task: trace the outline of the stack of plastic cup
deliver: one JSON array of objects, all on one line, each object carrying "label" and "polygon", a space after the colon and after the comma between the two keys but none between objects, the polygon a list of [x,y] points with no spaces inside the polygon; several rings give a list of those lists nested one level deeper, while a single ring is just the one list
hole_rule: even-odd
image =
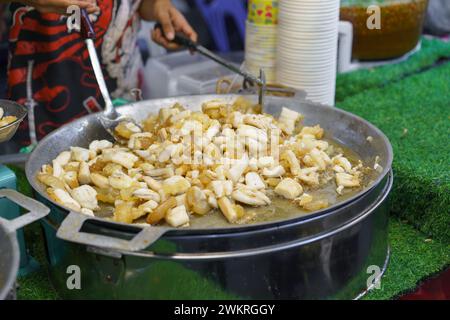
[{"label": "stack of plastic cup", "polygon": [[287,86],[306,90],[308,99],[330,105],[334,105],[336,74],[339,7],[339,0],[281,0],[279,6],[276,75],[277,82]]},{"label": "stack of plastic cup", "polygon": [[248,5],[248,21],[255,24],[264,25],[273,25],[278,23],[278,0],[249,0]]},{"label": "stack of plastic cup", "polygon": [[276,79],[276,60],[277,38],[278,4],[279,0],[249,0],[249,7],[248,18],[246,22],[245,58],[245,66],[248,71],[257,76],[259,75],[259,70],[264,69],[267,83],[274,83]]}]

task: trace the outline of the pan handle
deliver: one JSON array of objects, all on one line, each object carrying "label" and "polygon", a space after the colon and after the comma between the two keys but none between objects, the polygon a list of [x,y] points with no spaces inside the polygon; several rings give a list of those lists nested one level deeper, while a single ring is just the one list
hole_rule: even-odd
[{"label": "pan handle", "polygon": [[66,218],[65,218],[57,232],[57,237],[64,240],[81,244],[108,249],[120,251],[129,251],[133,252],[145,249],[156,241],[165,233],[170,230],[169,228],[159,227],[145,227],[140,231],[130,240],[116,238],[109,236],[84,232],[80,230],[87,221],[94,221],[103,226],[117,227],[117,223],[111,223],[102,219],[97,218],[74,212],[70,212]]},{"label": "pan handle", "polygon": [[0,189],[0,198],[6,198],[20,206],[28,210],[29,212],[18,217],[12,220],[7,220],[0,217],[0,223],[4,224],[8,230],[8,232],[12,233],[19,229],[36,221],[48,215],[50,209],[41,203],[14,190],[10,189]]}]

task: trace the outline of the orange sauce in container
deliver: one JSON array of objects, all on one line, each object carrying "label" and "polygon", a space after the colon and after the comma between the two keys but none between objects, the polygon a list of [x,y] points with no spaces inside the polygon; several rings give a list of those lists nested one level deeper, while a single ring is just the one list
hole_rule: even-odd
[{"label": "orange sauce in container", "polygon": [[[412,50],[417,44],[420,38],[421,33],[428,3],[428,0],[406,0],[379,1],[342,1],[340,12],[340,19],[353,23],[353,48],[352,55],[353,59],[364,60],[379,60],[396,58],[401,56]],[[381,29],[369,29],[366,22],[372,13],[367,13],[367,9],[371,4],[380,6],[381,12]]]}]

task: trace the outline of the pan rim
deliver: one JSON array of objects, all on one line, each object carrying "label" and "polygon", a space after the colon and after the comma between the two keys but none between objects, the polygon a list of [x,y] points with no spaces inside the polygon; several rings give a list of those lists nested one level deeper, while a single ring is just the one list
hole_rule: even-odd
[{"label": "pan rim", "polygon": [[[363,123],[378,135],[382,140],[387,149],[386,160],[386,164],[383,168],[383,170],[371,184],[350,197],[327,208],[319,210],[296,217],[285,219],[239,226],[231,225],[226,227],[204,228],[188,228],[184,229],[170,228],[168,232],[173,233],[179,231],[185,234],[196,233],[207,230],[214,234],[214,232],[221,233],[230,230],[235,232],[246,231],[263,228],[268,228],[286,224],[293,223],[303,220],[314,219],[323,215],[331,212],[356,200],[371,190],[382,181],[392,168],[393,156],[393,151],[392,146],[386,135],[378,128],[374,125],[361,117],[344,110],[331,106],[310,101],[311,100],[300,99],[299,103],[313,104],[315,108],[319,108],[318,112],[331,108],[347,117]],[[45,137],[40,141],[31,154],[25,166],[25,170],[28,181],[36,192],[42,197],[57,207],[61,208],[70,213],[72,210],[53,201],[45,192],[41,192],[35,177],[38,172],[31,172],[31,164],[34,157],[38,153],[40,148],[66,127],[62,126]],[[252,94],[224,94],[222,95],[213,94],[209,95],[189,95],[149,100],[131,103],[117,108],[118,111],[129,108],[133,108],[150,101],[172,102],[178,100],[186,99],[194,97],[200,97],[205,99],[205,101],[219,98],[230,99],[234,99],[243,96],[252,99],[257,99],[257,96]],[[111,221],[97,216],[96,220],[121,227],[144,228],[144,226]],[[71,126],[75,126],[82,127],[82,123],[91,118],[98,117],[99,113],[94,113],[80,118],[70,123]],[[292,98],[270,96],[270,99],[282,101],[293,100]],[[74,212],[78,214],[83,213]],[[153,228],[159,228],[158,226]]]},{"label": "pan rim", "polygon": [[22,104],[16,103],[18,102],[2,99],[0,99],[0,108],[4,102],[15,105],[19,110],[21,112],[20,116],[17,116],[17,119],[14,121],[4,126],[0,127],[0,131],[8,128],[13,127],[17,125],[22,122],[27,115],[27,110]]}]

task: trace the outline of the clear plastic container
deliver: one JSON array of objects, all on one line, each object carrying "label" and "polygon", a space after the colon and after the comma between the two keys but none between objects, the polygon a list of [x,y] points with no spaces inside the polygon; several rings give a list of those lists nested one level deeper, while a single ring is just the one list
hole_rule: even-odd
[{"label": "clear plastic container", "polygon": [[[225,78],[232,80],[236,74],[224,67],[213,62],[206,68],[202,68],[198,69],[180,76],[178,83],[178,92],[184,94],[209,94],[216,93],[216,87],[219,80]],[[242,83],[242,78],[240,78],[240,83]]]},{"label": "clear plastic container", "polygon": [[[391,59],[399,57],[407,53],[416,47],[420,39],[424,20],[428,3],[428,0],[341,0],[340,19],[353,23],[353,50],[352,55],[353,59],[364,60],[376,60]],[[371,14],[367,12],[367,8],[371,5],[378,5],[381,10],[381,29],[369,29],[367,26],[367,20]]]},{"label": "clear plastic container", "polygon": [[205,64],[209,64],[210,60],[198,54],[193,55],[188,51],[181,51],[179,52],[173,53],[149,59],[144,70],[144,76],[142,90],[144,99],[163,98],[178,95],[177,88],[177,83],[180,76],[199,69]]},{"label": "clear plastic container", "polygon": [[[180,95],[202,93],[214,93],[217,80],[224,76],[232,74],[232,72],[213,61],[199,54],[192,54],[186,50],[149,59],[145,67],[142,88],[143,99],[150,99],[161,98]],[[222,57],[238,65],[242,63],[244,56],[244,52],[232,52],[221,55]]]}]

